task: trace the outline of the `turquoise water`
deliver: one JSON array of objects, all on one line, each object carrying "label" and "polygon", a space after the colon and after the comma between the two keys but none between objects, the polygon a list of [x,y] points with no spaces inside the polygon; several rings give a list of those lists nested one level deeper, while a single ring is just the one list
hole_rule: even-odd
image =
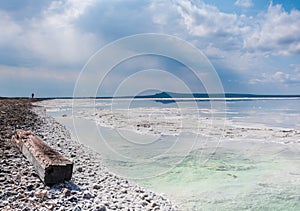
[{"label": "turquoise water", "polygon": [[[222,124],[225,119],[224,134],[208,125],[209,135],[190,132],[185,132],[178,135],[164,135],[140,134],[133,131],[124,130],[120,131],[109,127],[100,127],[91,119],[72,116],[70,101],[63,102],[57,111],[53,106],[48,109],[48,113],[71,129],[78,140],[101,154],[105,163],[109,169],[118,174],[128,178],[156,192],[164,194],[179,205],[182,210],[300,210],[300,152],[299,133],[300,119],[300,100],[259,100],[255,101],[235,101],[227,102],[225,111],[208,112],[211,108],[210,102],[196,102],[200,110],[199,115],[205,118],[211,118],[216,116]],[[154,111],[164,108],[177,108],[174,104],[163,104],[153,101],[140,101],[130,104],[133,109],[150,108]],[[99,103],[96,109],[110,109],[111,105],[109,101]],[[93,106],[82,103],[75,109],[84,110],[93,110]],[[121,108],[124,101],[114,103]],[[237,129],[229,130],[233,124]],[[190,104],[186,102],[185,106],[189,108]],[[74,129],[73,120],[77,128]],[[68,117],[61,116],[66,113]],[[55,102],[56,106],[60,102]],[[232,130],[234,134],[230,134]]]}]

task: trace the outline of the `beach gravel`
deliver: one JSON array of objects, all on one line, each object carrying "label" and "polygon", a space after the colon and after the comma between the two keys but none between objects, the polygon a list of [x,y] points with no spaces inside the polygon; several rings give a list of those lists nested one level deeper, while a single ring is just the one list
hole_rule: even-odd
[{"label": "beach gravel", "polygon": [[[46,115],[42,107],[33,107],[31,103],[37,99],[0,99],[0,188],[0,210],[103,210],[177,210],[177,207],[164,197],[160,195],[145,189],[134,183],[112,173],[101,164],[101,156],[90,149],[71,139],[71,135],[67,129],[52,118]],[[11,141],[11,137],[16,129],[32,130],[35,134],[39,136],[52,147],[74,162],[74,167],[72,180],[50,187],[43,184],[38,177],[33,167],[17,149]]]}]

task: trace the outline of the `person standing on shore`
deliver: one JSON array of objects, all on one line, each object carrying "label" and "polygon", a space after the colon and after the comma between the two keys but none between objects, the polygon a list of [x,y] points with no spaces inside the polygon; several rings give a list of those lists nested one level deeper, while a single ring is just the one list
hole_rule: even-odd
[{"label": "person standing on shore", "polygon": [[34,93],[31,94],[32,98],[34,98]]}]

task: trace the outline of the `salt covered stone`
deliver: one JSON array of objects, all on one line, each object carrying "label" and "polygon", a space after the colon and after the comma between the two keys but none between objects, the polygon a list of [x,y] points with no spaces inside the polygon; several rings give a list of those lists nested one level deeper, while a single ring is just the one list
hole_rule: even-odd
[{"label": "salt covered stone", "polygon": [[90,192],[86,190],[85,192],[84,190],[83,197],[84,199],[88,199],[92,198],[92,194]]},{"label": "salt covered stone", "polygon": [[99,189],[102,187],[98,184],[94,184],[93,187],[93,188],[98,190]]},{"label": "salt covered stone", "polygon": [[82,210],[80,206],[78,204],[74,209],[74,211],[81,211]]},{"label": "salt covered stone", "polygon": [[72,197],[68,198],[68,201],[73,202],[78,202],[78,198],[74,196],[70,196]]},{"label": "salt covered stone", "polygon": [[82,167],[81,166],[77,168],[77,171],[81,173],[84,171]]},{"label": "salt covered stone", "polygon": [[71,191],[68,189],[64,188],[63,191],[62,191],[65,197],[69,197],[71,195]]},{"label": "salt covered stone", "polygon": [[39,192],[34,193],[36,194],[34,195],[38,198],[42,198],[42,199],[47,197],[47,191],[45,190],[43,190]]},{"label": "salt covered stone", "polygon": [[97,206],[96,209],[96,210],[101,211],[106,211],[107,210],[105,205],[99,205],[101,206]]}]

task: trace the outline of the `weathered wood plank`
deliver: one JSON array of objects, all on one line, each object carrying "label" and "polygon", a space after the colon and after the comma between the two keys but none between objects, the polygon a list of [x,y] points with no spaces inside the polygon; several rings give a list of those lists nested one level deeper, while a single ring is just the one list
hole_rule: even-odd
[{"label": "weathered wood plank", "polygon": [[73,163],[67,159],[58,152],[45,143],[42,139],[32,133],[31,131],[17,130],[15,134],[12,138],[12,140],[27,159],[32,163],[40,178],[46,185],[52,185],[63,182],[71,179],[72,175],[73,167]]}]

